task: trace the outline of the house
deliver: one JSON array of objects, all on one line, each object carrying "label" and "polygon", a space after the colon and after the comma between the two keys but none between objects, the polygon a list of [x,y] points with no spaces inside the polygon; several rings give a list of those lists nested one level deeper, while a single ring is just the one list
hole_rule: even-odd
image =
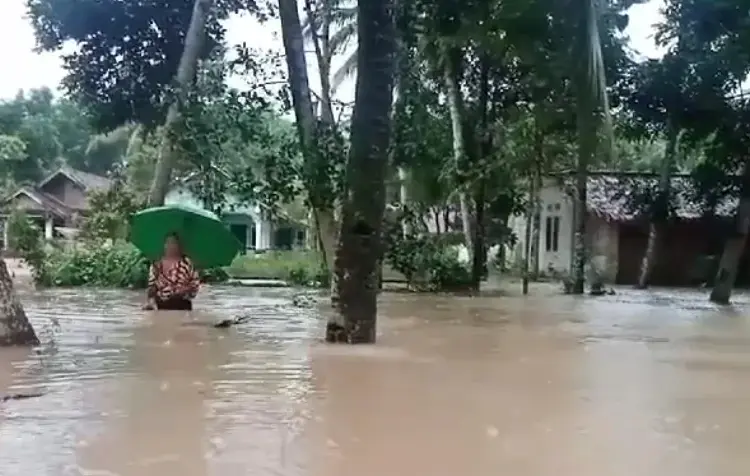
[{"label": "house", "polygon": [[23,210],[30,220],[37,222],[44,231],[44,237],[49,240],[58,235],[74,236],[77,221],[88,212],[89,208],[87,197],[89,193],[108,189],[111,185],[111,181],[107,178],[67,167],[63,167],[49,175],[37,184],[33,186],[22,187],[12,195],[4,200],[0,206],[4,213],[0,213],[0,224],[2,224],[2,249],[6,249],[8,244],[6,222],[9,210],[16,209]]},{"label": "house", "polygon": [[[225,200],[221,217],[241,243],[241,248],[245,251],[262,251],[274,249],[291,249],[304,247],[307,240],[307,227],[305,223],[298,222],[289,218],[283,219],[273,219],[267,211],[261,205],[244,203],[234,196],[228,195]],[[205,210],[207,208],[201,199],[197,197],[192,188],[192,181],[197,179],[196,174],[191,174],[178,181],[168,192],[165,198],[165,204],[176,204]]]},{"label": "house", "polygon": [[[621,173],[590,173],[587,185],[587,234],[586,239],[589,263],[607,282],[622,284],[636,284],[648,238],[649,218],[637,204],[641,198],[654,195],[658,185],[658,176],[651,174]],[[710,207],[698,200],[690,176],[673,176],[672,181],[671,219],[664,229],[657,251],[658,258],[652,269],[651,283],[658,285],[693,285],[703,283],[712,279],[736,210],[737,199],[723,198]],[[568,175],[545,178],[540,193],[540,209],[541,215],[537,258],[540,271],[565,274],[571,271],[574,254],[574,216],[573,207],[574,177]],[[519,240],[509,258],[516,263],[524,259],[526,216],[511,217],[509,225]],[[746,257],[740,267],[739,283],[750,282],[750,275]]]}]

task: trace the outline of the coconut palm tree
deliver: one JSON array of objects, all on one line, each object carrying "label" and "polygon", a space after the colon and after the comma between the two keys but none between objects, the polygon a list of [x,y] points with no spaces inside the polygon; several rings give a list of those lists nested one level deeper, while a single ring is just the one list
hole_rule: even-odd
[{"label": "coconut palm tree", "polygon": [[572,16],[570,39],[574,40],[570,59],[582,58],[572,70],[573,85],[577,107],[578,153],[576,172],[576,179],[574,239],[573,294],[580,294],[584,293],[586,254],[586,213],[588,168],[596,153],[598,131],[604,130],[609,152],[613,150],[613,136],[602,47],[601,22],[605,7],[604,0],[570,0],[566,6],[566,14]]},{"label": "coconut palm tree", "polygon": [[[344,81],[355,74],[357,66],[357,46],[351,47],[357,40],[357,7],[349,0],[305,0],[305,11],[306,17],[303,22],[302,27],[305,39],[314,46],[321,76],[321,85],[327,82],[329,94],[334,94]],[[346,54],[343,62],[335,71],[331,70],[334,56]]]}]

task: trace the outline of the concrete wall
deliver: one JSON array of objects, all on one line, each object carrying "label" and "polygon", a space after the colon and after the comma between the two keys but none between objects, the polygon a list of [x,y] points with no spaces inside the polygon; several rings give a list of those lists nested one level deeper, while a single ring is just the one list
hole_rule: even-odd
[{"label": "concrete wall", "polygon": [[614,283],[617,277],[618,265],[619,239],[618,226],[595,216],[589,216],[587,222],[587,244],[589,252],[589,265],[593,267],[596,273],[609,283]]}]

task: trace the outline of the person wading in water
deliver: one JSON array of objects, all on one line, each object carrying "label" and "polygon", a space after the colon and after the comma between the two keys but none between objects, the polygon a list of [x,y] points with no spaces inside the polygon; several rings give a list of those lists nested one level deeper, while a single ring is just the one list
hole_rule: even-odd
[{"label": "person wading in water", "polygon": [[144,306],[144,310],[183,310],[188,311],[192,310],[192,301],[197,294],[200,286],[200,279],[190,259],[184,254],[177,234],[171,234],[165,240],[163,257],[158,261],[152,264],[149,271],[147,294],[147,301]]}]

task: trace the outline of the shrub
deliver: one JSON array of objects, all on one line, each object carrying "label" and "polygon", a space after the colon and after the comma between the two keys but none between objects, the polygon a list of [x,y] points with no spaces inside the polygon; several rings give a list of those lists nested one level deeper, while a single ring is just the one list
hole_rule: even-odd
[{"label": "shrub", "polygon": [[[111,245],[103,245],[92,242],[84,244],[79,247],[66,249],[54,248],[47,250],[39,272],[35,271],[34,277],[37,284],[44,286],[69,287],[82,286],[142,289],[147,285],[149,262],[135,247],[128,243],[119,241]],[[225,271],[221,269],[200,270],[200,274],[202,282],[215,283],[225,281],[228,277]]]},{"label": "shrub", "polygon": [[32,270],[33,278],[37,281],[44,279],[46,253],[44,247],[44,242],[41,229],[29,220],[25,213],[21,210],[14,210],[10,215],[7,222],[9,247],[18,252],[21,258]]},{"label": "shrub", "polygon": [[328,286],[330,279],[327,271],[324,267],[318,253],[310,251],[270,251],[270,252],[251,254],[238,257],[226,271],[231,277],[243,279],[272,279],[283,280],[292,285],[318,287]]},{"label": "shrub", "polygon": [[403,236],[400,229],[389,231],[386,236],[386,247],[385,260],[393,269],[403,274],[409,287],[422,291],[456,291],[468,289],[472,283],[470,273],[466,265],[460,261],[457,248],[445,241],[440,236],[422,235]]},{"label": "shrub", "polygon": [[113,186],[103,191],[93,191],[88,198],[90,210],[87,216],[83,218],[81,225],[81,237],[91,240],[118,240],[127,238],[131,216],[141,208],[141,204],[133,191],[126,187],[118,178]]},{"label": "shrub", "polygon": [[44,275],[45,279],[38,284],[49,286],[89,286],[102,287],[145,288],[147,283],[149,263],[136,248],[127,243],[118,242],[110,246],[94,246],[90,244],[70,249],[57,249],[49,252],[45,263],[46,271]]}]

